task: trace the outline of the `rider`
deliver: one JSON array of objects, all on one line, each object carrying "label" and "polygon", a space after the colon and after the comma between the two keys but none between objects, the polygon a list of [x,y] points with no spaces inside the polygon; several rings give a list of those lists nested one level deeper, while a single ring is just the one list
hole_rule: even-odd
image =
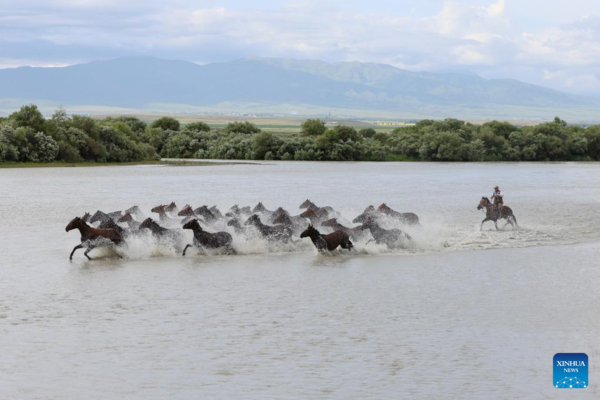
[{"label": "rider", "polygon": [[496,207],[496,211],[500,211],[503,205],[503,195],[498,186],[497,185],[494,189],[493,195],[491,197],[492,200],[495,207]]}]

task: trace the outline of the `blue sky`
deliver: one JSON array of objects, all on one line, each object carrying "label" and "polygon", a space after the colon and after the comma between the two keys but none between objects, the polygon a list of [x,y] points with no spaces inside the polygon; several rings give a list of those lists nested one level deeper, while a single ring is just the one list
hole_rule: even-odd
[{"label": "blue sky", "polygon": [[321,59],[325,61],[356,61],[386,63],[405,69],[434,71],[465,70],[490,78],[513,78],[570,92],[596,95],[600,90],[600,0],[545,1],[539,0],[478,0],[456,1],[432,0],[375,0],[367,1],[297,0],[293,1],[187,0],[158,1],[152,0],[0,0],[0,68],[25,65],[40,66],[60,66],[100,59],[137,55],[147,55],[205,63],[231,60],[249,56]]}]

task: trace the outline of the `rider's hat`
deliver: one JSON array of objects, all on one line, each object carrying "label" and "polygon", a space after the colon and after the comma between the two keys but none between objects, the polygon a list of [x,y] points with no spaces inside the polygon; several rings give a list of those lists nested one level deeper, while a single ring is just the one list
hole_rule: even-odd
[{"label": "rider's hat", "polygon": [[499,189],[499,186],[495,186],[494,189]]}]

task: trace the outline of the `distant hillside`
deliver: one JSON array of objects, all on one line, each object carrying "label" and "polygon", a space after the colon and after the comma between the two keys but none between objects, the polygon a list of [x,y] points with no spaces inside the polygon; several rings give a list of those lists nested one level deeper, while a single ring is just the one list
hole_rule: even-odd
[{"label": "distant hillside", "polygon": [[462,116],[499,117],[513,113],[517,117],[551,117],[554,112],[564,110],[589,110],[593,113],[600,109],[600,101],[580,96],[572,95],[514,80],[499,79],[493,80],[485,79],[473,74],[412,72],[381,64],[352,62],[328,63],[311,60],[249,58],[225,63],[215,63],[202,66],[184,61],[166,60],[148,57],[131,57],[83,64],[60,68],[38,68],[24,67],[0,70],[0,99],[24,99],[68,105],[108,106],[135,109],[163,108],[167,111],[190,107],[209,107],[213,111],[218,111],[221,104],[229,112],[238,105],[248,111],[264,112],[272,108],[278,112],[285,112],[284,104],[292,108],[322,112],[330,108],[362,111],[368,113],[376,110],[418,116]]}]

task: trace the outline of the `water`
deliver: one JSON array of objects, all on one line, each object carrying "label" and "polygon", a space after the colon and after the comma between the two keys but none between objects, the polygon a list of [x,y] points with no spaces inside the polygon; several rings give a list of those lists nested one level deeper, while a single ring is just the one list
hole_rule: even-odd
[{"label": "water", "polygon": [[[600,213],[600,164],[271,163],[259,165],[223,165],[192,167],[118,167],[0,170],[0,244],[0,344],[2,351],[0,398],[9,399],[375,398],[564,398],[565,392],[552,388],[552,356],[558,352],[586,352],[590,358],[590,387],[567,393],[570,397],[597,398],[600,375],[596,366],[600,351],[598,312]],[[151,206],[174,201],[180,206],[220,205],[222,212],[234,204],[254,206],[260,200],[271,210],[281,205],[295,214],[306,197],[319,205],[331,205],[350,221],[368,205],[385,202],[395,210],[418,213],[423,227],[405,229],[416,239],[413,248],[394,251],[358,242],[358,254],[318,255],[308,240],[291,246],[275,246],[236,237],[233,242],[239,255],[199,255],[192,251],[186,258],[140,238],[117,257],[112,253],[95,249],[89,262],[78,252],[70,263],[67,256],[80,239],[78,233],[63,230],[74,216],[99,209],[108,212],[139,205],[148,216]],[[475,209],[482,195],[489,196],[493,186],[500,185],[522,228],[496,232],[491,222],[479,231],[483,214]]]}]

